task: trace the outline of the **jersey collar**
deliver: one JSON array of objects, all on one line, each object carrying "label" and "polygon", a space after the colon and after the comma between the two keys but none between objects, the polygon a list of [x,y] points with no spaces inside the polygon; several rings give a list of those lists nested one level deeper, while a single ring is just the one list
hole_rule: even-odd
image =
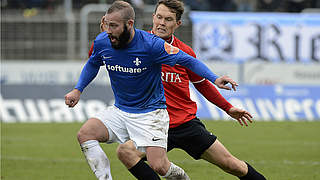
[{"label": "jersey collar", "polygon": [[[165,41],[171,45],[172,45],[172,44],[174,40],[174,36],[173,34],[170,38],[166,39],[164,39]],[[151,29],[150,33],[153,34],[152,30]]]}]

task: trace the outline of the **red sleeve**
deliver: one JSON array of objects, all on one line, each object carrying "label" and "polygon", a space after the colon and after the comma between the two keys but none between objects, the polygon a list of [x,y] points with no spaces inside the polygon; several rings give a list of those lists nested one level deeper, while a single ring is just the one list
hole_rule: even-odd
[{"label": "red sleeve", "polygon": [[94,42],[92,42],[92,44],[88,53],[88,56],[89,58],[92,54],[94,45]]},{"label": "red sleeve", "polygon": [[192,83],[205,80],[206,79],[202,77],[191,71],[190,69],[186,68],[185,68],[189,77],[189,78]]},{"label": "red sleeve", "polygon": [[217,106],[226,112],[228,112],[231,107],[233,107],[220,93],[212,83],[207,80],[205,80],[199,83],[194,83],[195,88],[209,101]]}]

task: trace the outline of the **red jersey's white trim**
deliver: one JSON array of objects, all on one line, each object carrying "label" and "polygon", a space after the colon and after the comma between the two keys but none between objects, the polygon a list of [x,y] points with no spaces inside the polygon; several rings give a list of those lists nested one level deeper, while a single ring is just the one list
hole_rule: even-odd
[{"label": "red jersey's white trim", "polygon": [[206,80],[204,77],[202,80],[193,82],[191,83],[197,84],[195,83],[200,83]]}]

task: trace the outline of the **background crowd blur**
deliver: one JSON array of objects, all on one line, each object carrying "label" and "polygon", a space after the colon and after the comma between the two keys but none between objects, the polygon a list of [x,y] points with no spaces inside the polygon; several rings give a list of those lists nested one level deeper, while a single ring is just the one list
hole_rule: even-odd
[{"label": "background crowd blur", "polygon": [[[185,0],[184,3],[189,6],[191,10],[208,11],[266,11],[271,12],[275,11],[286,12],[300,12],[306,8],[315,8],[320,7],[320,0]],[[2,8],[13,9],[30,9],[34,8],[48,10],[50,13],[63,4],[63,0],[1,0]],[[112,0],[73,0],[73,8],[77,9],[82,7],[86,4],[93,3],[112,3]],[[144,4],[156,4],[157,0],[129,0],[127,1],[139,7],[140,7]]]},{"label": "background crowd blur", "polygon": [[[2,51],[1,58],[6,60],[15,59],[66,59],[76,59],[83,58],[79,53],[79,43],[81,34],[79,29],[81,18],[80,13],[82,8],[89,4],[111,4],[114,0],[17,0],[1,0],[1,23],[2,27],[1,32]],[[187,13],[190,11],[207,11],[230,12],[300,12],[305,9],[316,8],[320,8],[320,0],[184,0],[187,7]],[[156,0],[128,0],[135,6],[137,13],[137,27],[147,30],[151,28],[151,14]],[[104,13],[100,12],[92,12],[88,19],[89,31],[89,39],[91,40],[98,34],[98,19]],[[186,21],[180,31],[176,32],[178,36],[192,46],[192,29],[187,16]],[[73,31],[68,31],[71,22],[75,25]],[[75,33],[74,37],[70,40],[71,33]],[[67,40],[74,43],[66,43]]]}]

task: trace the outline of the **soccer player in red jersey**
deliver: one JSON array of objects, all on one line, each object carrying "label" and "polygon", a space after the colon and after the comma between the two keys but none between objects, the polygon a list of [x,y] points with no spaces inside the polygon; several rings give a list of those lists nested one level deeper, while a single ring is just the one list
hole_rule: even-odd
[{"label": "soccer player in red jersey", "polygon": [[[211,132],[207,131],[204,125],[196,116],[197,107],[196,102],[192,101],[190,97],[189,82],[190,80],[196,89],[209,101],[225,111],[229,115],[243,125],[249,126],[246,121],[252,122],[250,113],[244,110],[232,106],[218,91],[213,84],[184,67],[179,65],[173,67],[166,65],[162,65],[162,80],[165,92],[166,104],[170,119],[170,128],[168,134],[168,152],[174,148],[179,148],[185,151],[196,160],[203,159],[211,163],[216,165],[226,172],[238,177],[243,180],[262,180],[266,178],[258,172],[246,162],[240,160],[233,156]],[[181,17],[184,10],[182,1],[177,0],[159,0],[156,6],[155,12],[153,15],[153,27],[151,32],[165,40],[170,44],[176,47],[194,57],[196,56],[193,50],[173,35],[175,30],[181,25]],[[132,141],[129,141],[124,144],[119,145],[117,152],[118,157],[133,175],[138,179],[144,179],[148,180],[155,179],[160,179],[156,174],[143,160],[144,154],[138,151]],[[231,83],[234,90],[237,85],[232,79],[226,76],[221,76],[219,80]],[[100,28],[103,30],[103,17]],[[220,88],[232,90],[226,86]]]}]

